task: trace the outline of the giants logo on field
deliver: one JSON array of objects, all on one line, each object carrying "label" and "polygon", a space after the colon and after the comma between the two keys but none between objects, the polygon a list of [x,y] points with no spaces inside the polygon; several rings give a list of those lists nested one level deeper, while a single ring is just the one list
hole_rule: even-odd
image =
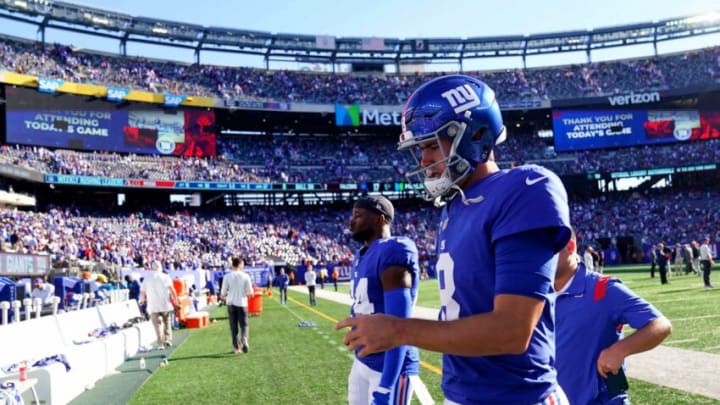
[{"label": "giants logo on field", "polygon": [[453,108],[455,113],[457,114],[479,105],[481,104],[479,97],[472,89],[469,84],[466,84],[447,91],[441,94],[442,97],[446,99]]}]

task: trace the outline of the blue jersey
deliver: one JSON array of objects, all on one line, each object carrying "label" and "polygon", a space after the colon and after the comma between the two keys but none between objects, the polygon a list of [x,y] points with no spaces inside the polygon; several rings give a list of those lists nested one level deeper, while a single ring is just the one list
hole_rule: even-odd
[{"label": "blue jersey", "polygon": [[626,287],[616,278],[609,278],[605,287],[605,293],[595,297],[596,285],[601,275],[593,272],[587,273],[584,265],[580,264],[570,286],[557,297],[556,309],[557,327],[557,356],[556,365],[560,384],[572,404],[591,404],[622,403],[627,394],[621,394],[613,398],[609,397],[604,379],[597,373],[597,360],[600,352],[623,338],[622,325],[627,324],[638,330],[663,314]]},{"label": "blue jersey", "polygon": [[[412,272],[412,285],[410,293],[414,305],[417,296],[419,273],[420,275],[418,253],[415,243],[407,237],[392,237],[378,239],[372,242],[363,254],[362,249],[356,253],[353,262],[351,295],[353,302],[351,309],[351,316],[363,314],[386,313],[384,305],[384,292],[381,282],[381,276],[385,269],[391,266],[402,266]],[[409,346],[406,357],[403,363],[402,372],[408,375],[417,375],[419,371],[419,354],[417,348]],[[382,372],[384,360],[384,353],[377,353],[357,359],[375,371]]]},{"label": "blue jersey", "polygon": [[554,273],[543,275],[542,287],[530,273],[537,273],[537,269],[527,269],[528,278],[518,277],[495,264],[495,242],[502,238],[534,230],[547,229],[553,237],[553,253],[559,251],[569,239],[569,213],[565,189],[557,175],[533,164],[493,173],[464,190],[467,204],[455,197],[443,210],[438,237],[438,257],[437,268],[441,300],[440,320],[451,320],[493,311],[494,297],[500,294],[524,295],[545,301],[544,309],[526,352],[520,355],[470,356],[443,355],[442,387],[446,398],[458,403],[511,404],[532,404],[541,402],[557,388],[556,373],[554,367],[555,346],[554,327],[554,293],[551,286]]}]

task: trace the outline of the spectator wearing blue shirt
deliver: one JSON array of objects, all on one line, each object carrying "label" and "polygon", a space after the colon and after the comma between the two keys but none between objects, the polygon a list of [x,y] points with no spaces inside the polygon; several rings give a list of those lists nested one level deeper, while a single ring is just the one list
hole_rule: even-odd
[{"label": "spectator wearing blue shirt", "polygon": [[290,281],[289,277],[286,273],[284,268],[280,268],[277,278],[278,288],[279,286],[280,298],[281,304],[287,304],[287,294],[288,288]]},{"label": "spectator wearing blue shirt", "polygon": [[132,300],[134,299],[139,301],[140,297],[141,283],[137,280],[133,274],[128,274],[124,277],[127,284],[127,288],[129,289],[129,299]]},{"label": "spectator wearing blue shirt", "polygon": [[[659,311],[628,288],[617,278],[587,271],[585,265],[579,261],[574,231],[570,240],[559,256],[555,285],[558,295],[556,302],[556,365],[559,382],[571,404],[630,404],[627,390],[617,389],[614,381],[624,376],[624,360],[627,356],[649,350],[660,344],[671,332],[671,323]],[[627,323],[637,331],[624,339],[622,328]]]}]

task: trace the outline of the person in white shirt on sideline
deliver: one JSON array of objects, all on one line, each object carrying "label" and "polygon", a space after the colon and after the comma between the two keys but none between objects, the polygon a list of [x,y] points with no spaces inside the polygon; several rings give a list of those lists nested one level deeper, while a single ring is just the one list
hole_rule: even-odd
[{"label": "person in white shirt on sideline", "polygon": [[43,278],[39,277],[33,280],[33,288],[30,295],[32,299],[39,298],[42,300],[41,305],[41,314],[44,315],[52,313],[53,309],[53,298],[55,295],[55,286],[50,283],[46,283]]},{"label": "person in white shirt on sideline", "polygon": [[593,272],[594,270],[594,259],[592,254],[593,250],[592,246],[587,246],[584,253],[583,258],[583,262],[588,272]]},{"label": "person in white shirt on sideline", "polygon": [[309,301],[311,306],[317,306],[316,297],[316,286],[317,274],[314,270],[312,263],[308,262],[306,271],[304,276],[306,285],[308,289],[309,295]]},{"label": "person in white shirt on sideline", "polygon": [[703,279],[705,288],[708,289],[714,288],[710,281],[710,276],[712,267],[714,263],[713,260],[713,255],[709,245],[709,238],[705,237],[699,250],[700,257],[699,255],[700,262],[702,266]]},{"label": "person in white shirt on sideline", "polygon": [[[248,312],[248,297],[254,294],[251,280],[249,275],[243,271],[244,267],[244,260],[236,256],[232,256],[232,271],[224,277],[220,296],[226,303],[234,353],[240,353],[242,344],[242,352],[247,353],[249,349],[248,337],[249,333]],[[240,343],[238,340],[238,334],[239,330],[241,337]]]},{"label": "person in white shirt on sideline", "polygon": [[33,280],[33,288],[31,292],[31,298],[41,298],[43,306],[48,306],[52,305],[52,298],[54,295],[55,289],[54,285],[45,282],[43,278],[38,277]]},{"label": "person in white shirt on sideline", "polygon": [[167,346],[172,346],[172,326],[170,318],[171,313],[174,309],[174,305],[177,301],[177,296],[171,278],[166,274],[161,271],[162,267],[159,261],[154,261],[151,266],[152,271],[147,274],[141,286],[141,294],[140,305],[147,304],[147,312],[150,316],[151,322],[155,330],[157,339],[157,348],[163,350]]}]

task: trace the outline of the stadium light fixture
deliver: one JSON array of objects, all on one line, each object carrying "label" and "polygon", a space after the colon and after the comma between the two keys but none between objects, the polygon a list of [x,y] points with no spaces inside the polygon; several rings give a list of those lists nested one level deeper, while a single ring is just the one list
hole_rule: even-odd
[{"label": "stadium light fixture", "polygon": [[156,27],[152,28],[152,30],[153,33],[162,34],[164,35],[168,33],[168,30],[164,28],[160,27]]},{"label": "stadium light fixture", "polygon": [[92,17],[92,22],[96,24],[106,25],[110,25],[110,23],[107,19],[99,17]]},{"label": "stadium light fixture", "polygon": [[686,18],[683,23],[695,25],[696,24],[701,24],[711,22],[715,22],[720,20],[720,12],[711,12],[700,15]]},{"label": "stadium light fixture", "polygon": [[15,0],[14,3],[15,6],[26,9],[28,8],[27,2],[22,0]]}]

